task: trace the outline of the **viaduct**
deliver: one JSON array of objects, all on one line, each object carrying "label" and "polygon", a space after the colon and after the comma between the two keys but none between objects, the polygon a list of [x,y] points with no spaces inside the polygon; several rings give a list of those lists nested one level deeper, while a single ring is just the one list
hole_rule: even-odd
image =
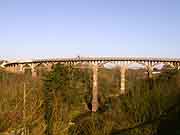
[{"label": "viaduct", "polygon": [[36,76],[36,70],[40,65],[44,67],[48,70],[50,71],[51,70],[53,65],[60,63],[61,64],[71,64],[76,66],[77,65],[82,65],[78,68],[82,68],[84,64],[85,65],[89,65],[88,68],[92,68],[93,74],[93,86],[92,93],[93,97],[92,102],[92,112],[96,112],[98,108],[98,69],[102,67],[106,64],[108,63],[117,64],[122,68],[120,68],[121,76],[121,85],[120,92],[121,94],[125,93],[125,74],[128,69],[129,64],[139,64],[143,66],[146,70],[148,74],[149,78],[152,78],[154,68],[158,65],[162,64],[164,65],[168,65],[174,68],[180,69],[180,58],[166,58],[140,57],[77,57],[75,58],[69,58],[49,59],[37,59],[29,61],[15,62],[7,62],[7,61],[0,66],[4,67],[8,72],[20,73],[24,73],[26,69],[27,69],[31,70],[32,74],[32,76]]}]

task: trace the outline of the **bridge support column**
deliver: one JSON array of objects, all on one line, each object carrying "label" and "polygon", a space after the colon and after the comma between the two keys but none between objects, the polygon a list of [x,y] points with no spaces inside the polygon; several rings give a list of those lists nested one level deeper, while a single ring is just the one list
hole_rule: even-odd
[{"label": "bridge support column", "polygon": [[99,65],[95,64],[93,66],[93,83],[92,98],[92,112],[96,112],[98,109],[98,104],[99,106],[98,99],[98,66]]},{"label": "bridge support column", "polygon": [[19,67],[19,72],[24,73],[23,65],[21,63]]},{"label": "bridge support column", "polygon": [[8,68],[8,72],[12,72],[12,66],[9,66]]},{"label": "bridge support column", "polygon": [[37,75],[35,69],[35,65],[33,63],[31,66],[32,77],[37,77]]},{"label": "bridge support column", "polygon": [[8,73],[10,69],[9,66],[5,68],[5,69]]},{"label": "bridge support column", "polygon": [[178,64],[177,69],[180,70],[180,66]]},{"label": "bridge support column", "polygon": [[150,80],[153,76],[153,72],[152,74],[153,70],[153,67],[149,65],[147,68],[148,77]]},{"label": "bridge support column", "polygon": [[53,70],[52,69],[53,64],[52,63],[48,63],[47,66],[47,70],[49,71]]},{"label": "bridge support column", "polygon": [[13,73],[16,73],[16,67],[17,66],[13,65]]},{"label": "bridge support column", "polygon": [[121,71],[121,85],[120,83],[121,87],[120,90],[120,94],[125,94],[125,91],[126,79],[125,80],[126,72],[127,68],[125,64],[124,63],[122,67],[121,65],[120,73]]},{"label": "bridge support column", "polygon": [[13,74],[14,70],[14,66],[10,66],[9,68],[9,72],[12,72]]},{"label": "bridge support column", "polygon": [[148,78],[149,82],[148,80],[149,85],[149,90],[152,90],[153,88],[153,68],[152,63],[148,64],[147,67]]},{"label": "bridge support column", "polygon": [[18,73],[19,71],[19,66],[17,65],[15,65],[15,73]]},{"label": "bridge support column", "polygon": [[14,73],[16,73],[16,65],[13,65],[11,68],[11,72]]}]

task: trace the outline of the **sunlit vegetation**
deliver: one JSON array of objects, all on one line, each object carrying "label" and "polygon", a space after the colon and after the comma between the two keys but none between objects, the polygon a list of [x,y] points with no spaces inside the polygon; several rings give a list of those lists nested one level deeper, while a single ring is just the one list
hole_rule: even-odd
[{"label": "sunlit vegetation", "polygon": [[120,71],[118,67],[111,69],[104,68],[100,69],[98,73],[99,107],[96,113],[91,113],[92,87],[92,70],[89,68],[82,69],[76,68],[70,65],[63,65],[59,64],[55,66],[51,72],[46,72],[43,69],[43,73],[37,72],[42,76],[37,78],[32,78],[29,72],[25,75],[8,73],[1,69],[0,72],[0,133],[11,132],[26,132],[27,135],[95,135],[173,135],[179,135],[180,123],[180,72],[175,69],[164,69],[161,74],[155,75],[150,80],[144,70],[128,70],[126,76],[126,94],[122,95],[120,93]]}]

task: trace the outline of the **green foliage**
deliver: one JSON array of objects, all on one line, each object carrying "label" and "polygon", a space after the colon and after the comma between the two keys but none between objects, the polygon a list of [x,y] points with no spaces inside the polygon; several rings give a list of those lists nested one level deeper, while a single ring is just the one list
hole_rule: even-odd
[{"label": "green foliage", "polygon": [[[79,69],[73,66],[57,64],[51,72],[47,72],[43,78],[43,85],[41,80],[22,75],[13,74],[2,71],[0,73],[0,131],[4,131],[22,128],[25,123],[30,132],[31,135],[40,134],[38,135],[43,135],[45,130],[47,135],[113,135],[117,134],[128,135],[145,135],[166,134],[160,130],[168,125],[163,123],[176,123],[176,125],[180,125],[180,121],[177,120],[180,118],[179,96],[180,98],[180,73],[176,70],[164,70],[161,74],[156,76],[150,80],[146,78],[143,71],[129,71],[126,77],[127,94],[123,95],[120,95],[120,74],[119,69],[103,69],[99,70],[98,78],[99,100],[100,105],[97,113],[90,113],[92,96],[92,71],[89,69]],[[26,118],[23,117],[24,108],[23,103],[24,82],[26,85],[27,92],[26,103]],[[178,134],[180,127],[170,124],[177,128],[171,130],[171,134],[175,132]],[[87,109],[86,105],[89,105],[89,110]]]},{"label": "green foliage", "polygon": [[111,131],[112,127],[112,125],[111,121],[107,121],[107,116],[103,115],[100,113],[94,113],[96,114],[90,113],[87,113],[83,114],[77,118],[73,121],[77,124],[72,125],[69,129],[69,130],[68,134],[71,135],[109,135]]},{"label": "green foliage", "polygon": [[[172,71],[171,69],[171,72],[166,72],[157,77],[152,80],[134,80],[135,82],[134,81],[135,86],[130,87],[129,91],[129,95],[121,99],[121,103],[119,104],[122,112],[125,112],[125,116],[126,114],[130,123],[126,126],[129,127],[133,127],[142,123],[144,123],[144,125],[139,127],[140,128],[135,128],[128,133],[133,135],[135,134],[137,135],[148,134],[146,135],[158,133],[157,132],[161,118],[161,117],[167,113],[169,113],[165,111],[172,106],[178,103],[180,91],[176,83],[176,77],[180,74],[176,71]],[[151,89],[149,89],[149,85],[153,82],[153,85]]]},{"label": "green foliage", "polygon": [[[0,71],[0,76],[3,76],[0,81],[0,131],[8,131],[17,130],[21,129],[26,123],[26,128],[30,129],[30,132],[34,132],[37,127],[41,130],[40,135],[43,130],[44,123],[42,117],[42,103],[41,96],[42,98],[41,89],[41,81],[39,80],[34,80],[30,77],[19,74],[15,74],[4,72],[6,71]],[[24,84],[26,84],[26,99],[25,110],[24,109]],[[26,117],[23,116],[24,110],[26,114]]]},{"label": "green foliage", "polygon": [[[54,67],[53,71],[48,74],[47,75],[44,80],[44,87],[43,92],[44,90],[44,99],[45,113],[44,117],[46,121],[47,125],[47,129],[46,133],[47,135],[54,134],[52,133],[58,129],[54,129],[56,121],[60,121],[65,124],[67,125],[70,120],[74,115],[75,112],[79,114],[79,113],[85,109],[81,106],[85,101],[84,97],[86,97],[86,100],[90,100],[85,96],[85,94],[88,88],[84,83],[85,82],[87,78],[82,71],[69,65],[64,65],[58,64]],[[84,78],[81,77],[84,76]]]}]

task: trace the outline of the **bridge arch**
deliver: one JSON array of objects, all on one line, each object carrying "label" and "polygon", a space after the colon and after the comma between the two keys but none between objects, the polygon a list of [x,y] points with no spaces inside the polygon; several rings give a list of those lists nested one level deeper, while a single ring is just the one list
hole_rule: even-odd
[{"label": "bridge arch", "polygon": [[103,66],[109,64],[117,65],[120,66],[120,67],[125,65],[128,69],[129,67],[129,66],[133,65],[137,66],[138,64],[140,67],[148,70],[148,69],[150,65],[150,64],[144,61],[104,61],[106,62],[102,62],[98,65],[101,66]]},{"label": "bridge arch", "polygon": [[127,67],[131,67],[129,66],[134,65],[135,67],[139,67],[147,70],[148,66],[149,65],[145,62],[140,62],[136,61],[138,62],[134,61],[131,61],[127,63]]},{"label": "bridge arch", "polygon": [[22,66],[22,70],[25,74],[32,75],[32,68],[30,64],[25,64],[23,65]]},{"label": "bridge arch", "polygon": [[157,63],[156,63],[152,65],[153,67],[154,68],[158,66],[159,65],[163,66],[161,67],[163,68],[165,66],[169,66],[174,69],[175,68],[177,67],[173,64],[175,63],[167,62],[159,62]]},{"label": "bridge arch", "polygon": [[40,76],[44,74],[48,71],[48,69],[47,65],[43,63],[41,63],[37,64],[34,68],[34,72],[36,73],[36,76]]}]

